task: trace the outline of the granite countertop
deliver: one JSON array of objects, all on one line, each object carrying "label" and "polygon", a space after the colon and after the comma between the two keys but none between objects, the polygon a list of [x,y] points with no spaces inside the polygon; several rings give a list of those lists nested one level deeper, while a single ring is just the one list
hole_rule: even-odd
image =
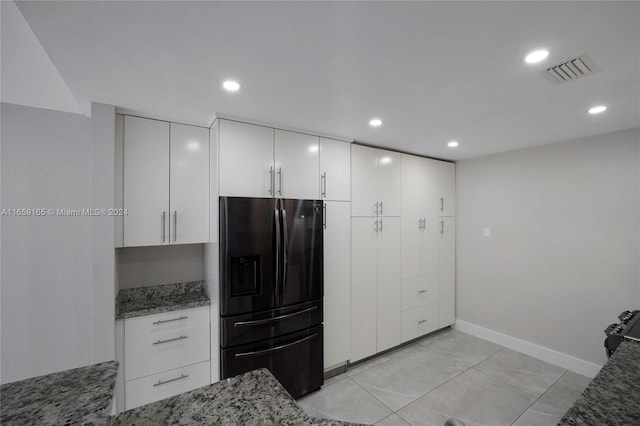
[{"label": "granite countertop", "polygon": [[117,361],[111,361],[65,371],[7,384],[0,386],[0,398],[2,402],[0,409],[0,424],[19,425],[104,425],[108,422],[118,367]]},{"label": "granite countertop", "polygon": [[639,425],[640,421],[640,342],[625,339],[618,347],[614,353],[571,408],[560,421],[559,425]]},{"label": "granite countertop", "polygon": [[329,420],[311,418],[302,410],[267,369],[259,369],[169,398],[139,407],[122,413],[112,419],[111,426],[120,425],[170,425],[179,424],[183,426],[198,425],[245,425],[249,426],[290,425],[318,425],[331,426],[352,425],[351,423]]},{"label": "granite countertop", "polygon": [[203,281],[190,282],[120,290],[116,299],[116,319],[122,319],[192,308],[209,305],[210,301],[205,293],[203,285]]}]

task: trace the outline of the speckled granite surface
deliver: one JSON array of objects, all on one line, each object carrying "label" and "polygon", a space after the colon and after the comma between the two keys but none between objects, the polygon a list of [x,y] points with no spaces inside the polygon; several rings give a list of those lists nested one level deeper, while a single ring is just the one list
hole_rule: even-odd
[{"label": "speckled granite surface", "polygon": [[185,393],[124,412],[112,419],[111,425],[180,425],[184,426],[197,425],[241,425],[246,426],[295,425],[317,425],[332,426],[353,425],[344,422],[309,418],[267,369],[260,369]]},{"label": "speckled granite surface", "polygon": [[560,421],[559,425],[591,426],[602,425],[640,425],[640,342],[623,341],[618,348],[571,408]]},{"label": "speckled granite surface", "polygon": [[0,386],[0,424],[7,425],[106,425],[108,422],[118,366],[117,362],[111,361],[16,382]]},{"label": "speckled granite surface", "polygon": [[191,308],[209,305],[210,301],[205,293],[202,281],[191,282],[163,285],[150,287],[145,287],[121,290],[116,299],[116,319],[121,319]]}]

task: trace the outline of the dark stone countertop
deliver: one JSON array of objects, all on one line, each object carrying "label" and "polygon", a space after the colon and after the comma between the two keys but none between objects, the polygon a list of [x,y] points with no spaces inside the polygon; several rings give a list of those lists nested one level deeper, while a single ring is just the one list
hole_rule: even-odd
[{"label": "dark stone countertop", "polygon": [[267,369],[259,369],[169,398],[142,406],[122,413],[112,419],[111,426],[141,425],[226,425],[259,426],[282,425],[314,425],[335,426],[352,425],[351,423],[329,420],[311,418],[302,410]]},{"label": "dark stone countertop", "polygon": [[558,425],[586,426],[607,425],[640,425],[640,342],[625,339],[571,408],[567,411]]},{"label": "dark stone countertop", "polygon": [[106,425],[109,418],[118,365],[117,361],[111,361],[42,376],[0,386],[0,424],[13,425],[37,425],[41,426],[56,425]]},{"label": "dark stone countertop", "polygon": [[192,308],[209,305],[210,301],[205,293],[202,281],[190,282],[120,290],[116,299],[116,319],[122,319]]}]

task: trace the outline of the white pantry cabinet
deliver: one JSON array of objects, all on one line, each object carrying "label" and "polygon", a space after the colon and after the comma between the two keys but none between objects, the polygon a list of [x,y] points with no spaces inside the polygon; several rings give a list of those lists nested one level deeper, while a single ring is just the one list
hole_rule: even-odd
[{"label": "white pantry cabinet", "polygon": [[350,281],[351,262],[350,239],[351,222],[349,202],[324,201],[323,223],[324,229],[324,298],[323,302],[324,314],[324,369],[344,364],[350,358],[350,326],[350,300],[351,296]]},{"label": "white pantry cabinet", "polygon": [[455,216],[456,205],[455,194],[455,163],[451,163],[442,161],[438,161],[438,187],[440,191],[440,216],[450,217]]},{"label": "white pantry cabinet", "polygon": [[439,267],[438,265],[439,283],[438,295],[439,305],[439,328],[445,327],[455,322],[455,218],[451,217],[442,217],[440,221]]},{"label": "white pantry cabinet", "polygon": [[352,216],[361,217],[390,216],[400,216],[401,204],[400,196],[401,180],[401,155],[395,152],[352,144],[351,163]]},{"label": "white pantry cabinet", "polygon": [[219,162],[219,183],[221,196],[309,199],[319,199],[320,182],[319,163],[319,137],[251,124],[220,119],[218,124]]},{"label": "white pantry cabinet", "polygon": [[320,188],[321,198],[325,200],[338,201],[350,201],[351,197],[351,148],[349,143],[331,139],[324,138],[320,138],[320,174],[321,172]]},{"label": "white pantry cabinet", "polygon": [[378,218],[352,217],[351,276],[351,363],[385,350],[400,343],[400,315],[401,303],[400,280],[400,220],[396,217]]},{"label": "white pantry cabinet", "polygon": [[129,116],[124,117],[124,129],[123,206],[127,211],[123,221],[123,247],[171,244],[203,243],[209,241],[209,129]]}]

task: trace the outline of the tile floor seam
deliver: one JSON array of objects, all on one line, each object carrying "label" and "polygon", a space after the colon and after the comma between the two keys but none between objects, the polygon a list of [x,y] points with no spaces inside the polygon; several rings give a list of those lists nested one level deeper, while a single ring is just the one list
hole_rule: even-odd
[{"label": "tile floor seam", "polygon": [[365,388],[358,382],[357,381],[350,378],[349,379],[362,389],[368,394],[385,407],[391,411],[387,416],[382,419],[379,419],[376,423],[391,415],[392,414],[394,414],[394,410],[382,401],[379,399]]},{"label": "tile floor seam", "polygon": [[520,418],[544,396],[551,388],[554,385],[569,371],[565,370],[549,387],[547,387],[543,393],[531,404],[512,422],[512,425],[517,422],[519,418]]}]

